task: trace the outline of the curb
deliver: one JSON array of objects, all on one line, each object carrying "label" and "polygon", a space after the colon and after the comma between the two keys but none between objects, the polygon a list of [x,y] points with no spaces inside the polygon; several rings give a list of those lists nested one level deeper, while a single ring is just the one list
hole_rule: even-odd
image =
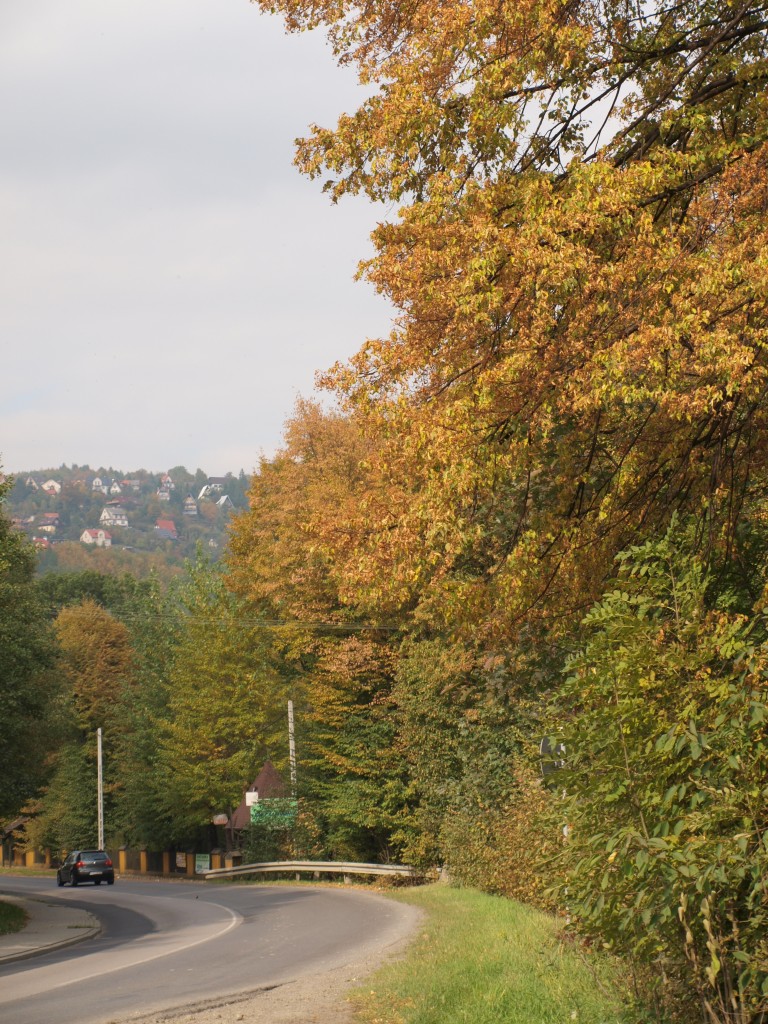
[{"label": "curb", "polygon": [[0,937],[0,964],[26,959],[73,945],[98,935],[101,930],[101,924],[95,916],[87,911],[52,902],[40,897],[28,896],[22,897],[0,890],[0,900],[20,906],[28,916],[28,923],[21,931]]}]

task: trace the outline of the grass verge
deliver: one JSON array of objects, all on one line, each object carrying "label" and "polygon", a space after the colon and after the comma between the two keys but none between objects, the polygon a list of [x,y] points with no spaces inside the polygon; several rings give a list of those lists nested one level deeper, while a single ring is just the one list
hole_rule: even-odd
[{"label": "grass verge", "polygon": [[40,866],[33,867],[19,866],[9,867],[0,867],[0,876],[23,877],[49,877],[55,874],[55,869],[47,868]]},{"label": "grass verge", "polygon": [[22,908],[14,904],[4,902],[0,898],[0,935],[5,935],[20,931],[25,926],[26,920],[26,914]]},{"label": "grass verge", "polygon": [[616,1024],[627,1019],[621,993],[627,989],[617,964],[562,939],[556,919],[528,907],[502,898],[434,884],[394,896],[423,908],[428,913],[418,936],[402,959],[381,969],[352,998],[360,1024],[500,1024]]}]

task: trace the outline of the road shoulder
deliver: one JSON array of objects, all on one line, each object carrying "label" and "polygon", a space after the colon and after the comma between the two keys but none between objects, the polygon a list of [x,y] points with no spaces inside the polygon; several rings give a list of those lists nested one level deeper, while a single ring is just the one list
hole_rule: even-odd
[{"label": "road shoulder", "polygon": [[13,962],[56,950],[88,939],[98,934],[101,929],[99,920],[86,910],[70,906],[53,897],[29,896],[21,897],[0,890],[0,900],[19,906],[27,913],[27,924],[22,930],[0,937],[0,963]]},{"label": "road shoulder", "polygon": [[229,999],[214,1000],[154,1013],[138,1018],[131,1017],[130,1024],[222,1024],[222,1020],[248,1024],[354,1024],[354,1014],[349,995],[382,965],[403,956],[423,917],[423,912],[412,906],[411,913],[404,916],[400,934],[385,948],[335,968],[267,988],[239,994]]}]

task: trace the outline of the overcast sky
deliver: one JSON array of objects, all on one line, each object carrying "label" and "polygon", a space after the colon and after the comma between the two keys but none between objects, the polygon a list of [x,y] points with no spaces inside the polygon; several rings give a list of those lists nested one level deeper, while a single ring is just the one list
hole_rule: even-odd
[{"label": "overcast sky", "polygon": [[11,472],[71,464],[160,471],[179,464],[214,475],[251,469],[274,450],[298,395],[312,395],[314,375],[388,329],[391,310],[367,285],[352,281],[358,261],[370,252],[369,232],[386,211],[356,199],[333,207],[318,183],[305,180],[293,166],[293,141],[313,122],[333,126],[340,112],[353,110],[360,98],[353,73],[338,68],[321,34],[286,36],[280,20],[262,15],[245,0],[3,0],[0,4],[0,466]]}]

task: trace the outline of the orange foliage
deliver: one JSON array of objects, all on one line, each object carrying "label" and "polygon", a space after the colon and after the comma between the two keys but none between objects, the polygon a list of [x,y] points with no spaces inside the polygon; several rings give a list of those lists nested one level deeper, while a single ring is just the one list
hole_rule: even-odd
[{"label": "orange foliage", "polygon": [[96,602],[87,599],[78,605],[63,607],[55,621],[55,631],[60,650],[60,666],[67,683],[67,690],[73,697],[76,710],[82,725],[94,729],[107,723],[116,710],[116,702],[121,692],[131,682],[132,654],[130,636],[127,628]]},{"label": "orange foliage", "polygon": [[419,3],[277,0],[291,29],[325,25],[341,62],[354,64],[373,92],[357,111],[300,143],[297,163],[310,175],[327,173],[334,199],[350,191],[408,204],[374,233],[376,255],[362,270],[400,314],[391,337],[368,342],[348,365],[336,367],[324,378],[372,440],[367,493],[335,516],[347,514],[345,543],[328,546],[340,593],[372,614],[403,612],[492,648],[519,633],[520,624],[543,612],[550,624],[567,618],[597,594],[615,553],[642,532],[662,527],[676,508],[700,513],[711,537],[730,540],[754,480],[765,478],[767,271],[765,260],[768,198],[765,30],[761,4],[746,2],[714,13],[705,0],[666,9],[651,4],[641,18],[626,4],[535,0]]}]

